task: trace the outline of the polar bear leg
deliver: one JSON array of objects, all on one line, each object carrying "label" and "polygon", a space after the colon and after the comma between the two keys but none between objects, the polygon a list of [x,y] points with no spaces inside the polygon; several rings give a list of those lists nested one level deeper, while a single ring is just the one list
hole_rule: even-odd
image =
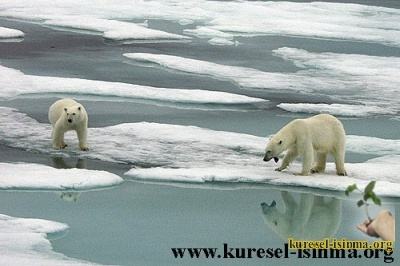
[{"label": "polar bear leg", "polygon": [[58,149],[62,149],[66,147],[67,146],[64,141],[64,131],[60,130],[60,129],[56,127],[53,129],[52,136],[52,142],[53,148]]},{"label": "polar bear leg", "polygon": [[317,152],[317,165],[313,168],[311,169],[311,173],[323,173],[325,170],[326,166],[327,156],[328,154],[324,152]]},{"label": "polar bear leg", "polygon": [[297,173],[294,175],[300,175],[307,176],[311,174],[311,170],[314,159],[314,152],[313,147],[311,141],[309,141],[301,151],[300,158],[301,156],[302,164],[302,169],[301,173]]},{"label": "polar bear leg", "polygon": [[79,141],[79,146],[82,151],[87,151],[90,149],[87,146],[87,132],[86,128],[85,128],[75,131],[77,132],[77,136]]},{"label": "polar bear leg", "polygon": [[347,176],[347,173],[344,166],[344,159],[345,155],[344,152],[339,153],[341,154],[336,153],[334,154],[334,158],[335,162],[337,175],[342,176]]},{"label": "polar bear leg", "polygon": [[293,147],[287,152],[284,158],[280,167],[274,170],[279,171],[281,171],[287,168],[290,164],[290,163],[294,161],[298,155],[298,151],[296,147]]}]

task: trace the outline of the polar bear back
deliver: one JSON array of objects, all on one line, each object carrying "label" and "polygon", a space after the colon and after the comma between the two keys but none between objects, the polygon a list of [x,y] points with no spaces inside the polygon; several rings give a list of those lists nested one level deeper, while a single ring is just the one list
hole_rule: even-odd
[{"label": "polar bear back", "polygon": [[321,114],[305,119],[301,119],[297,120],[297,123],[305,123],[307,126],[295,127],[299,130],[307,130],[308,132],[303,132],[303,136],[308,136],[306,137],[311,138],[313,146],[315,150],[320,150],[331,151],[339,147],[343,147],[345,140],[345,132],[344,128],[342,124],[338,119],[333,116],[326,114]]}]

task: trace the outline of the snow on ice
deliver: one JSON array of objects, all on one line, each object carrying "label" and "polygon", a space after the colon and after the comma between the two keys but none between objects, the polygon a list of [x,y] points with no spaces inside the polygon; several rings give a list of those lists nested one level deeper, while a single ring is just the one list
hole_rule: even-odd
[{"label": "snow on ice", "polygon": [[363,117],[377,115],[386,115],[388,114],[395,115],[396,111],[375,106],[356,105],[344,104],[322,104],[300,103],[281,103],[276,106],[286,111],[298,113],[309,113],[313,114],[326,113],[334,115],[352,117]]},{"label": "snow on ice", "polygon": [[[52,150],[50,140],[51,130],[50,125],[41,123],[12,108],[0,107],[0,134],[1,144],[30,151],[61,156],[78,155],[82,157],[111,162],[132,164],[133,168],[125,174],[132,178],[139,179],[190,182],[222,181],[227,182],[256,182],[314,187],[332,190],[344,190],[346,186],[355,183],[363,187],[369,180],[378,180],[376,192],[383,196],[398,196],[400,191],[400,180],[397,175],[400,170],[400,157],[398,153],[400,140],[392,140],[361,136],[348,135],[346,151],[350,152],[380,156],[363,163],[346,163],[349,178],[336,176],[333,163],[327,165],[327,173],[322,175],[313,175],[307,178],[300,178],[292,174],[300,170],[300,163],[295,163],[288,171],[281,173],[275,172],[276,164],[263,162],[262,160],[267,138],[244,134],[206,129],[193,126],[183,126],[141,122],[142,123],[129,123],[100,128],[89,128],[90,153],[84,153],[73,149],[78,143],[73,133],[66,135],[66,142],[72,143],[63,151]],[[90,142],[90,139],[96,139],[96,142]]]},{"label": "snow on ice", "polygon": [[[339,100],[349,102],[349,104],[329,108],[330,113],[339,115],[343,113],[353,116],[364,116],[368,114],[397,114],[400,110],[400,99],[392,96],[400,93],[400,82],[398,75],[400,68],[400,58],[347,54],[323,53],[312,53],[304,50],[284,47],[273,51],[275,55],[296,65],[300,70],[295,73],[288,73],[266,72],[251,68],[225,65],[194,59],[168,55],[139,53],[130,53],[124,55],[136,62],[156,64],[160,66],[178,71],[194,74],[211,76],[215,78],[232,81],[242,88],[253,88],[293,93],[293,91],[327,96],[334,100]],[[305,111],[302,105],[284,105],[283,107],[290,110]],[[323,109],[327,109],[327,105],[312,105],[313,112],[319,112]],[[361,102],[366,108],[358,108]],[[357,107],[359,111],[355,111]]]},{"label": "snow on ice", "polygon": [[9,39],[20,39],[24,37],[24,33],[21,31],[15,29],[11,29],[3,27],[0,27],[0,41],[3,41]]},{"label": "snow on ice", "polygon": [[52,250],[52,247],[48,237],[52,235],[60,234],[68,229],[68,225],[56,222],[38,219],[17,218],[1,214],[0,215],[0,264],[3,265],[97,265],[95,264],[69,258],[62,254]]},{"label": "snow on ice", "polygon": [[212,104],[222,106],[222,109],[233,107],[232,105],[249,105],[257,103],[264,103],[268,102],[267,100],[230,93],[223,92],[202,90],[162,88],[115,82],[111,82],[72,78],[65,78],[27,75],[15,69],[4,67],[0,65],[0,86],[3,88],[0,91],[0,98],[10,98],[26,94],[54,93],[83,95],[92,95],[110,97],[117,97],[121,101],[132,99],[153,100],[166,103],[178,103],[177,107],[181,104],[190,104],[194,108],[199,105],[197,108],[204,108],[203,104]]},{"label": "snow on ice", "polygon": [[[314,2],[310,3],[241,1],[211,1],[199,0],[177,1],[133,1],[129,0],[111,1],[104,1],[88,0],[83,2],[75,0],[69,1],[61,1],[39,0],[33,2],[29,0],[2,0],[0,6],[0,17],[23,20],[68,30],[92,32],[114,40],[132,39],[164,40],[187,40],[188,37],[180,34],[170,33],[144,27],[138,24],[133,23],[132,20],[165,20],[185,26],[190,25],[182,33],[210,39],[226,36],[229,41],[233,38],[239,36],[262,36],[269,35],[341,40],[360,41],[400,47],[400,24],[399,26],[400,11],[396,9],[355,4]],[[221,45],[222,41],[212,42]],[[229,46],[232,42],[226,42]]]},{"label": "snow on ice", "polygon": [[96,189],[102,189],[116,186],[122,183],[123,179],[116,175],[105,171],[92,170],[72,168],[70,169],[58,169],[48,166],[39,164],[27,163],[8,163],[0,162],[0,189],[9,190],[48,190],[65,191],[69,190],[80,191],[84,191]]}]

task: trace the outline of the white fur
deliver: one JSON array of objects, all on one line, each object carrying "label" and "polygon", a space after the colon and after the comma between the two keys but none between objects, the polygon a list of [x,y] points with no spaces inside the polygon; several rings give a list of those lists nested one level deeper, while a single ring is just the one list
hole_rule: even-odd
[{"label": "white fur", "polygon": [[79,143],[80,150],[87,151],[90,149],[87,146],[87,137],[88,117],[87,113],[85,109],[82,105],[75,101],[71,99],[66,98],[57,101],[52,105],[49,110],[48,117],[53,129],[52,134],[52,144],[55,149],[61,149],[66,147],[67,145],[64,141],[64,136],[65,132],[73,130],[77,132]]},{"label": "white fur", "polygon": [[[266,148],[265,153],[264,161],[268,161],[273,158],[277,161],[280,154],[287,150],[287,152],[280,167],[275,170],[281,171],[287,168],[291,162],[300,156],[302,160],[302,171],[298,175],[310,175],[310,173],[320,173],[325,171],[327,157],[330,153],[334,158],[336,166],[336,171],[338,175],[347,175],[344,165],[345,155],[345,132],[342,123],[336,118],[327,114],[321,114],[305,119],[298,119],[294,120],[281,129],[269,142]],[[314,157],[315,152],[317,159],[317,164],[313,169]]]}]

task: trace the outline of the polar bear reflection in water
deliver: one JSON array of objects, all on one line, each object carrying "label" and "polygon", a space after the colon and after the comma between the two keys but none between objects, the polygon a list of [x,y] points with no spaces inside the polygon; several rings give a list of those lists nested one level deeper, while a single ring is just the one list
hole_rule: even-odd
[{"label": "polar bear reflection in water", "polygon": [[[54,168],[61,169],[77,168],[78,169],[86,169],[86,160],[81,158],[78,158],[76,163],[75,164],[75,165],[65,162],[64,158],[62,157],[52,157],[52,165]],[[60,196],[60,198],[70,202],[76,202],[81,194],[80,192],[74,192],[68,191],[70,192],[60,192],[56,193]]]},{"label": "polar bear reflection in water", "polygon": [[262,213],[265,223],[283,239],[287,240],[288,238],[314,240],[320,240],[326,238],[332,238],[335,234],[339,226],[341,219],[341,211],[342,201],[336,198],[326,198],[302,192],[299,203],[289,192],[281,191],[281,196],[285,206],[285,212],[283,213],[278,210],[274,201],[269,205],[266,203],[261,203]]}]

